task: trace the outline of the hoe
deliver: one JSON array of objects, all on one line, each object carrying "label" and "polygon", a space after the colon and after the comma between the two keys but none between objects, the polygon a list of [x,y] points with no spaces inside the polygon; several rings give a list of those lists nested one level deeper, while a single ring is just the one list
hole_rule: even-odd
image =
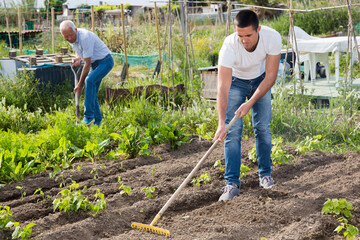
[{"label": "hoe", "polygon": [[[80,113],[79,102],[79,97],[77,93],[75,93],[75,97],[76,113],[76,117],[79,121],[80,117]],[[71,69],[74,75],[74,80],[75,88],[78,83],[78,75],[82,67],[81,64],[79,67],[76,73],[71,63],[70,65]]]},{"label": "hoe", "polygon": [[[150,225],[134,222],[131,225],[132,228],[146,231],[161,235],[162,235],[170,237],[170,231],[168,230],[156,227],[154,225],[167,209],[169,206],[178,195],[182,189],[184,187],[185,187],[192,178],[195,173],[200,167],[201,165],[204,161],[210,154],[219,142],[221,140],[217,139],[197,164],[191,172],[171,197],[162,208],[158,213],[150,224]],[[238,118],[240,114],[240,113],[236,115],[235,115],[231,121],[226,127],[226,132],[228,131]]]}]

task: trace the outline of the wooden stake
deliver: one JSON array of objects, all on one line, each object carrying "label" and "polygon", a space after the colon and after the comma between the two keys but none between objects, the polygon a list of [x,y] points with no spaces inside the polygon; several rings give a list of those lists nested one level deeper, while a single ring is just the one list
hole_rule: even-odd
[{"label": "wooden stake", "polygon": [[95,32],[95,24],[94,9],[92,5],[91,8],[91,16],[92,28],[92,32],[96,33]]},{"label": "wooden stake", "polygon": [[[164,40],[163,47],[164,50],[163,53],[165,56],[166,39],[167,37],[168,25],[170,21],[171,8],[170,7],[171,0],[168,0],[168,11],[167,18],[164,19],[166,19],[165,28]],[[163,69],[164,68],[161,68],[160,83],[160,85],[162,85]],[[164,57],[163,58],[164,60]]]},{"label": "wooden stake", "polygon": [[22,32],[21,15],[20,8],[18,8],[18,18],[19,34],[19,43],[20,55],[22,55]]},{"label": "wooden stake", "polygon": [[[47,13],[46,11],[47,17],[47,49],[48,53],[50,52],[49,49],[50,38],[49,29],[50,26],[49,21],[49,9],[50,7],[49,2],[51,1],[48,1],[47,8]],[[22,55],[21,53],[20,55]]]},{"label": "wooden stake", "polygon": [[55,31],[54,33],[55,25],[55,19],[54,8],[52,8],[51,11],[51,20],[52,24],[51,24],[52,26],[51,27],[52,43],[52,53],[55,53]]},{"label": "wooden stake", "polygon": [[159,57],[159,61],[161,65],[161,51],[160,42],[159,27],[158,12],[157,6],[155,1],[154,3],[155,9],[155,18],[156,22],[157,36],[158,51]]},{"label": "wooden stake", "polygon": [[348,11],[349,18],[349,22],[351,29],[352,34],[354,39],[355,48],[358,60],[359,65],[360,64],[360,60],[359,47],[357,43],[356,35],[354,30],[352,17],[351,12],[351,7],[349,1],[350,0],[345,0],[347,1]]},{"label": "wooden stake", "polygon": [[121,10],[122,26],[123,33],[124,45],[124,55],[125,59],[126,73],[126,79],[128,82],[128,67],[127,54],[126,39],[125,26],[124,11],[123,4],[121,4]]},{"label": "wooden stake", "polygon": [[11,35],[10,33],[9,22],[8,18],[6,5],[5,0],[3,0],[4,7],[5,9],[5,13],[6,23],[8,34],[9,42],[9,46],[11,50],[12,47]]}]

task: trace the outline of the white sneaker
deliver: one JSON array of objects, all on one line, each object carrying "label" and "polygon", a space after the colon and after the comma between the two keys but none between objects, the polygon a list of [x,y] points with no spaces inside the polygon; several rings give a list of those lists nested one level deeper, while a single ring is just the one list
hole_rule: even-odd
[{"label": "white sneaker", "polygon": [[274,186],[275,185],[271,176],[263,176],[265,177],[261,177],[259,182],[259,186],[264,188],[267,189],[268,189]]},{"label": "white sneaker", "polygon": [[223,193],[220,197],[218,201],[225,201],[231,199],[240,195],[240,186],[236,184],[232,183],[228,183],[223,189]]}]

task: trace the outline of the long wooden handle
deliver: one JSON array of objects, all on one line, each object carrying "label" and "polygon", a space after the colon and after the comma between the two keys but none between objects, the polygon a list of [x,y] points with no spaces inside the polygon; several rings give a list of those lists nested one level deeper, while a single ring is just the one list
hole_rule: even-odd
[{"label": "long wooden handle", "polygon": [[[172,202],[178,195],[184,186],[186,186],[191,179],[204,161],[210,154],[214,149],[216,147],[220,140],[218,138],[212,145],[209,149],[186,178],[175,192],[162,208],[151,223],[150,225],[153,226],[156,222],[162,215],[165,212]],[[226,127],[226,132],[229,130],[239,117],[240,113],[237,113]]]}]

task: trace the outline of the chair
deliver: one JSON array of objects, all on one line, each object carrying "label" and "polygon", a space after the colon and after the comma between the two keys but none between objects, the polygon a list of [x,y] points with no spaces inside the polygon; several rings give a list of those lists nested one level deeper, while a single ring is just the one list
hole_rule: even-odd
[{"label": "chair", "polygon": [[[298,57],[296,61],[294,72],[296,77],[299,78],[299,69],[298,64],[302,62],[304,62],[304,76],[307,81],[308,77],[309,72],[310,74],[311,82],[314,86],[315,84],[316,72],[316,66],[317,62],[321,62],[325,65],[327,82],[328,81],[329,82],[330,71],[328,53],[305,52],[300,52]],[[294,26],[295,38],[296,36],[296,41],[307,40],[317,40],[321,38],[315,37],[313,37],[308,34],[302,29],[300,27]],[[293,34],[290,34],[290,40],[294,50],[297,52],[296,47],[295,41],[293,39]]]}]

